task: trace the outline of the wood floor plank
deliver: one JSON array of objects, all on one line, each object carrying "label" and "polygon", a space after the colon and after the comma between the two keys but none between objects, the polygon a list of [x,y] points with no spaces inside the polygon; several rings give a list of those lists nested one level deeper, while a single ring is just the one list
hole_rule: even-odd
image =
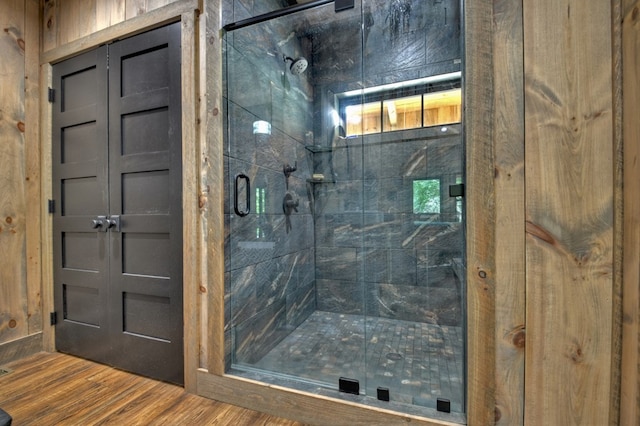
[{"label": "wood floor plank", "polygon": [[219,415],[224,412],[225,404],[215,401],[202,405],[201,398],[196,396],[184,393],[177,402],[175,406],[161,414],[154,420],[152,424],[166,424],[170,422],[177,424],[185,424],[190,421],[194,424],[202,424],[207,420],[211,422]]},{"label": "wood floor plank", "polygon": [[183,388],[132,374],[106,366],[59,353],[41,353],[0,366],[9,369],[10,373],[0,376],[0,407],[12,416],[16,425],[155,425],[178,424],[211,425],[241,425],[298,426],[303,424],[185,393]]},{"label": "wood floor plank", "polygon": [[174,400],[178,398],[180,394],[185,392],[183,390],[172,385],[164,384],[159,384],[151,390],[141,395],[111,415],[103,421],[96,423],[96,425],[121,424],[142,425],[148,424],[153,420],[156,415],[165,411],[168,407],[172,405]]},{"label": "wood floor plank", "polygon": [[[130,402],[149,392],[153,392],[155,387],[160,385],[151,380],[121,372],[118,372],[125,376],[122,380],[109,385],[109,397],[104,399],[100,404],[93,404],[81,411],[79,409],[75,414],[75,418],[82,421],[87,424],[96,424],[103,423],[117,413],[122,411]],[[116,395],[113,394],[116,390]]]},{"label": "wood floor plank", "polygon": [[[58,405],[55,410],[51,410],[46,414],[38,417],[41,424],[87,424],[96,423],[108,417],[127,403],[127,399],[132,397],[136,391],[139,396],[151,392],[153,388],[162,384],[101,365],[86,371],[84,380],[74,380],[80,382],[69,397]],[[122,404],[116,404],[119,400]]]},{"label": "wood floor plank", "polygon": [[[30,380],[29,382],[34,384],[33,391],[22,394],[19,399],[14,399],[7,403],[2,405],[3,409],[11,414],[14,418],[33,417],[40,419],[62,411],[69,400],[83,394],[89,390],[91,386],[83,381],[79,381],[73,380],[74,385],[73,392],[60,381],[48,381],[46,385],[35,385],[36,380]],[[65,374],[65,382],[79,374],[87,370],[74,368],[72,373],[63,370],[59,373]]]},{"label": "wood floor plank", "polygon": [[21,400],[27,395],[32,395],[37,394],[43,396],[46,394],[46,390],[54,389],[54,385],[59,381],[62,375],[66,376],[75,374],[88,368],[91,364],[79,364],[70,358],[55,358],[48,362],[40,364],[32,368],[28,365],[22,366],[9,364],[9,368],[15,371],[11,373],[0,377],[0,400]]}]

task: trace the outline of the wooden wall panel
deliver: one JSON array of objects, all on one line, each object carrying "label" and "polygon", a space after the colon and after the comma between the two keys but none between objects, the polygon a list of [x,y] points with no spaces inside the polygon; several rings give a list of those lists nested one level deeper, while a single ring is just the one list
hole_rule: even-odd
[{"label": "wooden wall panel", "polygon": [[493,1],[494,9],[493,29],[494,95],[493,140],[495,156],[494,169],[496,216],[495,222],[496,294],[495,308],[496,326],[495,378],[496,386],[495,419],[497,425],[522,425],[524,413],[524,356],[526,336],[525,319],[525,252],[524,213],[525,204],[524,147],[524,116],[522,3],[507,0]]},{"label": "wooden wall panel", "polygon": [[620,425],[640,424],[640,163],[640,120],[638,119],[640,106],[640,0],[625,0],[623,9],[624,13],[622,34],[623,92],[624,175],[624,223],[623,304],[621,386],[620,417]]},{"label": "wooden wall panel", "polygon": [[25,0],[9,0],[0,2],[0,50],[2,57],[0,65],[0,142],[0,206],[0,344],[28,335],[28,304],[26,280],[25,173],[25,101],[24,88],[25,66]]},{"label": "wooden wall panel", "polygon": [[184,0],[40,0],[43,15],[42,24],[42,51],[46,52],[95,33],[119,23],[147,13],[173,3],[179,3]]},{"label": "wooden wall panel", "polygon": [[0,157],[0,344],[0,361],[10,354],[28,354],[42,348],[41,259],[40,228],[40,212],[39,82],[39,0],[12,0],[0,2],[0,50],[2,57],[0,64]]},{"label": "wooden wall panel", "polygon": [[32,334],[43,330],[42,302],[41,243],[41,225],[42,209],[40,163],[41,159],[40,140],[40,113],[39,61],[40,46],[39,0],[25,0],[25,77],[24,81],[25,111],[25,164],[26,208],[25,212],[26,230],[26,270],[28,326],[28,334]]},{"label": "wooden wall panel", "polygon": [[42,17],[41,28],[41,47],[42,51],[47,51],[56,47],[58,43],[57,35],[58,19],[58,13],[57,0],[41,0]]},{"label": "wooden wall panel", "polygon": [[130,19],[136,16],[141,15],[148,12],[171,3],[178,0],[126,0],[126,19]]},{"label": "wooden wall panel", "polygon": [[64,44],[96,31],[96,0],[57,0],[59,5],[58,18],[58,44]]},{"label": "wooden wall panel", "polygon": [[125,20],[125,0],[96,0],[96,30],[100,30],[109,27]]},{"label": "wooden wall panel", "polygon": [[580,0],[524,0],[526,175],[527,236],[526,241],[526,327],[527,331],[525,423],[535,425],[608,424],[610,417],[612,342],[614,176],[612,98],[611,2],[590,2],[588,7]]}]

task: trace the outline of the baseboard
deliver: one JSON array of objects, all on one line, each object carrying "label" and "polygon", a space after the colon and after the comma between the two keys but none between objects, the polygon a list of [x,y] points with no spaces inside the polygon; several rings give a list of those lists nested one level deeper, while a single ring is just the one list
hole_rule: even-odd
[{"label": "baseboard", "polygon": [[0,364],[8,363],[19,359],[24,358],[39,352],[43,351],[43,337],[41,331],[32,335],[8,342],[0,344]]}]

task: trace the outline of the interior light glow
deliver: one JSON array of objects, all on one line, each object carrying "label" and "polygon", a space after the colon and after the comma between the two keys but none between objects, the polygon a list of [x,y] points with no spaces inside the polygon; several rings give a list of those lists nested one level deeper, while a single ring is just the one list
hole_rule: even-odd
[{"label": "interior light glow", "polygon": [[330,113],[333,124],[333,127],[340,125],[340,116],[338,112],[334,109],[332,109]]},{"label": "interior light glow", "polygon": [[258,120],[253,123],[253,134],[263,134],[270,135],[271,133],[271,125],[268,121]]}]

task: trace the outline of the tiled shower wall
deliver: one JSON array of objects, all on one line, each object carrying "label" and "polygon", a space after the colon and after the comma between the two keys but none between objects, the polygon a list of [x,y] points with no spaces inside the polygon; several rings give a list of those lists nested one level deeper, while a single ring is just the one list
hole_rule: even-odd
[{"label": "tiled shower wall", "polygon": [[[463,146],[461,125],[425,129],[393,132],[334,141],[334,124],[328,111],[335,107],[335,95],[363,87],[370,87],[461,71],[460,24],[460,2],[455,0],[365,0],[362,15],[364,34],[360,37],[360,27],[336,15],[336,19],[306,30],[311,35],[314,94],[314,172],[325,175],[325,181],[313,184],[316,227],[316,280],[318,309],[334,312],[362,314],[455,326],[462,324],[461,294],[462,288],[464,239],[462,223],[455,217],[456,200],[448,197],[448,187],[463,175]],[[443,214],[437,218],[423,218],[413,213],[413,179],[441,179]]]},{"label": "tiled shower wall", "polygon": [[[456,268],[462,264],[463,243],[462,224],[456,215],[456,198],[448,197],[448,189],[462,173],[462,145],[459,125],[447,126],[447,135],[442,135],[441,128],[408,131],[362,138],[347,139],[342,148],[333,151],[333,167],[337,176],[335,182],[315,183],[316,243],[316,281],[319,310],[376,316],[413,321],[459,326],[462,322],[461,301],[462,270]],[[441,216],[433,218],[413,213],[413,179],[441,179]],[[327,171],[327,164],[319,163]],[[397,139],[402,136],[415,138]]]}]

